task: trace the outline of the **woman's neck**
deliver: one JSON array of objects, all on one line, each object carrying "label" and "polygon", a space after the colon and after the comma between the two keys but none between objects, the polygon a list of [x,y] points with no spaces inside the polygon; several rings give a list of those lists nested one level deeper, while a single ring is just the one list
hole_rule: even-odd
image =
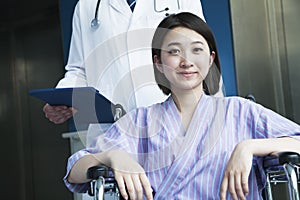
[{"label": "woman's neck", "polygon": [[203,92],[202,90],[198,90],[196,91],[182,91],[178,92],[174,91],[172,93],[172,98],[173,98],[178,110],[182,113],[182,112],[186,113],[188,111],[194,111],[199,101],[202,96]]},{"label": "woman's neck", "polygon": [[203,91],[202,90],[195,92],[196,91],[190,92],[192,91],[186,92],[172,92],[172,98],[173,98],[178,110],[179,110],[181,116],[182,124],[185,130],[187,130],[193,115],[195,110],[197,106],[199,101],[203,94]]}]

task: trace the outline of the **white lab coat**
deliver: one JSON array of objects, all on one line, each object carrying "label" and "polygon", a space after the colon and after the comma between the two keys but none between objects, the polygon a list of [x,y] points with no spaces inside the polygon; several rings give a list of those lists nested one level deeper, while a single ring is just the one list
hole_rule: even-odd
[{"label": "white lab coat", "polygon": [[119,103],[128,111],[136,107],[150,105],[154,103],[163,101],[166,97],[157,86],[154,77],[151,54],[151,42],[154,31],[161,20],[165,17],[167,13],[171,14],[186,11],[194,13],[204,19],[200,0],[157,0],[156,5],[156,10],[162,10],[168,6],[169,10],[162,12],[154,12],[154,0],[137,0],[134,12],[131,11],[126,0],[101,0],[98,16],[100,23],[99,29],[91,29],[91,22],[94,17],[96,8],[97,0],[79,0],[74,11],[73,24],[73,31],[71,41],[68,63],[65,67],[67,71],[64,78],[58,83],[57,87],[69,87],[92,86],[96,88],[105,96],[114,103]]}]

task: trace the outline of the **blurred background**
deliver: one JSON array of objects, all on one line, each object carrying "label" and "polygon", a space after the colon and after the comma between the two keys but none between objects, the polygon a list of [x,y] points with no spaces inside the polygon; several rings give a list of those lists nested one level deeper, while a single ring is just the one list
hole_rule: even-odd
[{"label": "blurred background", "polygon": [[[55,125],[45,119],[42,109],[44,103],[27,95],[29,89],[54,87],[59,79],[64,76],[64,66],[68,53],[68,48],[71,31],[71,21],[73,9],[77,0],[29,0],[25,1],[17,0],[2,1],[0,3],[0,118],[1,140],[1,181],[0,185],[1,199],[24,200],[50,200],[57,199],[70,200],[74,197],[65,187],[62,180],[65,173],[66,163],[70,153],[69,141],[60,135],[69,131],[69,124]],[[254,95],[258,102],[299,123],[300,123],[300,72],[300,43],[298,39],[300,35],[300,0],[201,0],[207,21],[215,33],[221,57],[222,70],[226,94],[244,96],[250,93]]]},{"label": "blurred background", "polygon": [[2,153],[1,160],[1,176],[0,199],[24,200],[53,199],[62,199],[67,200],[72,198],[72,194],[65,189],[62,179],[65,172],[66,160],[69,155],[69,142],[61,137],[62,133],[68,131],[68,124],[54,125],[44,118],[42,110],[44,103],[29,96],[28,90],[34,88],[39,88],[54,87],[56,83],[64,74],[64,57],[60,17],[59,0],[45,0],[41,1],[33,0],[10,0],[0,2],[0,66],[1,70],[0,81],[0,113],[1,143],[0,148]]}]

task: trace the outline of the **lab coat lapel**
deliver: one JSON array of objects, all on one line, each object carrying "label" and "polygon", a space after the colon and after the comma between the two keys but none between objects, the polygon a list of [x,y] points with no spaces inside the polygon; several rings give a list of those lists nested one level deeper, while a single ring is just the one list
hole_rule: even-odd
[{"label": "lab coat lapel", "polygon": [[121,13],[125,15],[131,15],[132,12],[129,6],[125,0],[110,0],[109,2],[110,6],[111,6],[116,10]]}]

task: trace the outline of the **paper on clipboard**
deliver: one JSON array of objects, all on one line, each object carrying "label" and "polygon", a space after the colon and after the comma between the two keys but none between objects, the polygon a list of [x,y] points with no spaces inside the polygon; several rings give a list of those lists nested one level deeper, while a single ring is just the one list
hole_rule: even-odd
[{"label": "paper on clipboard", "polygon": [[31,95],[46,102],[51,105],[64,105],[68,106],[73,107],[78,111],[74,116],[74,120],[77,120],[82,123],[113,123],[114,119],[112,109],[115,105],[97,91],[94,87],[76,87],[74,88],[49,88],[30,90],[29,93]]}]

